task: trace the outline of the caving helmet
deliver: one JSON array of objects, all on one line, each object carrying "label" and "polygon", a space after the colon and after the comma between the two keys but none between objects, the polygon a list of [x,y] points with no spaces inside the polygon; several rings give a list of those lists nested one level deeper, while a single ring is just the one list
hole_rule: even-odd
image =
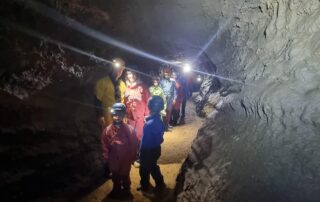
[{"label": "caving helmet", "polygon": [[148,107],[150,111],[156,113],[160,113],[160,111],[162,111],[164,107],[164,103],[163,99],[159,96],[156,96],[156,95],[149,98],[148,103]]},{"label": "caving helmet", "polygon": [[122,103],[116,103],[112,106],[111,113],[113,115],[117,115],[124,116],[126,113],[126,106]]},{"label": "caving helmet", "polygon": [[117,80],[122,76],[123,72],[125,69],[125,61],[123,59],[119,58],[115,58],[114,60],[113,58],[112,65],[112,73],[115,79]]},{"label": "caving helmet", "polygon": [[111,62],[113,62],[113,66],[116,68],[124,69],[125,67],[125,61],[121,58],[116,58]]}]

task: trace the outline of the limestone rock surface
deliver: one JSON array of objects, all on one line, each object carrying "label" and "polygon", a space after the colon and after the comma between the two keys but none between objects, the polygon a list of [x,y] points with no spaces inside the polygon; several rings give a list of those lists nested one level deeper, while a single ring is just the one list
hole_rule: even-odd
[{"label": "limestone rock surface", "polygon": [[[208,55],[214,58],[218,56],[228,57],[229,61],[217,68],[219,73],[245,82],[238,93],[232,95],[232,100],[222,102],[222,107],[213,112],[200,131],[192,147],[192,151],[184,165],[178,188],[179,192],[178,201],[228,201],[233,202],[256,201],[317,201],[320,197],[320,165],[319,161],[320,153],[320,115],[320,93],[319,89],[320,79],[320,1],[312,1],[258,0],[256,1],[210,1],[216,5],[220,5],[221,13],[221,19],[227,18],[226,14],[233,10],[234,15],[232,21],[227,27],[226,39],[231,41],[223,47],[232,55],[221,55],[218,48],[209,50]],[[235,85],[231,84],[229,89],[233,89]]]}]

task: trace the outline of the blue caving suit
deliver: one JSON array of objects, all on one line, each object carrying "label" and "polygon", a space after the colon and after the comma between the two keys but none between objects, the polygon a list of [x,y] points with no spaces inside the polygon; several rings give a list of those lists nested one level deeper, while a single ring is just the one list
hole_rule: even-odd
[{"label": "blue caving suit", "polygon": [[143,136],[141,141],[140,150],[140,167],[139,171],[141,179],[141,188],[144,189],[148,188],[150,184],[150,173],[155,181],[156,187],[160,187],[164,185],[163,177],[161,173],[160,168],[157,164],[157,160],[161,157],[161,145],[163,141],[163,137],[165,128],[165,126],[161,118],[160,114],[150,115],[150,116],[146,118],[146,122],[144,126],[143,132]]},{"label": "blue caving suit", "polygon": [[173,107],[173,101],[175,101],[177,97],[176,86],[175,81],[174,81],[170,79],[162,78],[160,82],[160,85],[164,93],[164,95],[166,99],[167,106],[166,111],[166,117],[165,121],[166,127],[167,127],[170,121],[172,111]]}]

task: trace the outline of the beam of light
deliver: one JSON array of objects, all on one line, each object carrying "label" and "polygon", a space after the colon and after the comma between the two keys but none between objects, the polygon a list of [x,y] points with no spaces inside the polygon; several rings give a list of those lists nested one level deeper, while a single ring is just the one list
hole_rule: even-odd
[{"label": "beam of light", "polygon": [[[91,59],[101,62],[105,64],[114,64],[112,61],[96,56],[90,53],[84,51],[77,48],[64,43],[51,38],[36,32],[32,30],[22,26],[12,23],[6,21],[0,20],[0,23],[4,25],[12,28],[17,30],[18,31],[26,34],[33,37],[43,40],[47,42],[72,51],[76,53],[78,53],[82,55],[87,56]],[[128,69],[142,75],[152,78],[152,76],[143,72],[140,71],[126,66],[126,69]]]},{"label": "beam of light", "polygon": [[[95,39],[97,39],[106,43],[130,52],[143,57],[157,61],[163,63],[170,64],[174,66],[181,67],[181,65],[174,64],[171,62],[151,54],[128,45],[124,43],[114,39],[106,35],[91,28],[80,23],[73,19],[63,15],[55,10],[43,4],[36,2],[32,0],[15,0],[15,1],[23,4],[28,6],[37,12],[57,22],[69,27]],[[201,54],[205,51],[220,34],[231,20],[231,16],[219,29],[210,39],[204,46],[196,56],[194,60],[195,62],[199,58]],[[243,82],[227,78],[220,76],[199,71],[200,74],[208,74],[215,77],[226,80],[241,83],[243,84]],[[137,70],[131,69],[131,70],[149,77],[151,76],[149,75]],[[97,59],[96,56],[92,57]],[[90,55],[92,54],[86,53]],[[110,63],[110,61],[107,62]],[[192,70],[195,71],[197,70]]]},{"label": "beam of light", "polygon": [[[50,38],[44,35],[43,35],[25,27],[12,23],[6,21],[0,20],[0,23],[6,26],[11,27],[21,32],[33,37],[44,40],[50,43],[64,48],[88,57],[91,59],[102,62],[108,64],[114,64],[113,61],[107,60],[103,58],[94,55],[90,53],[84,51],[77,48],[64,43]],[[218,79],[244,84],[242,81],[231,79],[217,75],[193,69],[193,71],[191,68],[191,71],[196,72],[200,74],[207,75],[213,77],[220,78]],[[150,75],[135,69],[126,66],[126,69],[128,69],[132,71],[150,78],[152,78],[152,76]],[[175,64],[175,66],[184,68],[183,67],[183,66]]]},{"label": "beam of light", "polygon": [[35,38],[41,39],[50,43],[58,46],[72,51],[80,54],[83,55],[87,56],[92,59],[97,60],[104,63],[111,64],[112,64],[112,61],[107,60],[96,56],[90,53],[84,51],[77,48],[64,43],[53,39],[44,35],[43,35],[25,27],[9,22],[1,20],[0,19],[0,23],[4,25],[12,28],[18,31],[26,34]]},{"label": "beam of light", "polygon": [[245,84],[243,81],[232,79],[217,75],[216,74],[212,74],[205,72],[197,70],[193,70],[193,71],[203,75],[206,75],[212,77],[218,78],[222,80],[226,80],[232,82],[238,83],[241,84]]},{"label": "beam of light", "polygon": [[114,39],[102,33],[82,24],[73,19],[63,15],[55,10],[43,4],[36,2],[32,0],[15,0],[15,1],[23,4],[31,8],[37,12],[59,23],[69,27],[82,33],[95,39],[97,39],[108,44],[122,49],[140,56],[157,61],[163,63],[169,63],[170,65],[170,61],[168,61],[159,57],[138,49],[128,45],[124,43]]},{"label": "beam of light", "polygon": [[212,36],[208,41],[201,49],[198,53],[193,60],[193,62],[197,60],[198,60],[198,59],[209,47],[217,37],[218,36],[220,35],[223,30],[224,32],[225,27],[230,23],[231,19],[231,17],[229,17],[227,21],[221,26],[219,28]]},{"label": "beam of light", "polygon": [[[181,68],[184,68],[181,65],[175,64],[170,61],[165,60],[161,58],[127,45],[124,43],[116,40],[99,32],[88,27],[78,22],[71,18],[67,17],[43,4],[36,2],[32,0],[13,0],[24,5],[28,6],[37,12],[57,22],[70,27],[86,35],[104,42],[114,46],[128,51],[135,54],[160,62],[168,64]],[[71,46],[34,32],[30,30],[20,30],[21,31],[35,37],[43,39],[51,43],[59,45],[65,48],[97,60],[110,64],[112,61],[107,60],[81,50]],[[229,22],[232,19],[230,18],[213,36],[197,55],[195,60],[206,50],[223,29]],[[126,68],[133,71],[146,76],[151,78],[151,76],[143,72],[128,67]],[[231,81],[237,81],[235,80],[226,78],[221,76],[215,75],[215,77],[226,80]],[[198,71],[201,74],[208,74],[212,76],[213,74]],[[191,70],[196,72],[198,70]]]},{"label": "beam of light", "polygon": [[[201,75],[206,75],[212,77],[218,78],[222,80],[226,80],[232,82],[238,83],[241,84],[246,84],[243,81],[232,79],[221,76],[215,74],[211,74],[207,72],[202,71],[194,69],[193,68],[192,63],[187,63],[189,62],[184,63],[180,61],[175,61],[177,62],[172,62],[173,66],[180,68],[182,68],[183,73],[186,73],[193,72],[197,73]],[[201,76],[200,79],[202,80]]]}]

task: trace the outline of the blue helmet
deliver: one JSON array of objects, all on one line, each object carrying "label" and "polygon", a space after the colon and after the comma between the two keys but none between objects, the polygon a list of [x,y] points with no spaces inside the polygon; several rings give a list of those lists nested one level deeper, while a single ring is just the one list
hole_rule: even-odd
[{"label": "blue helmet", "polygon": [[113,115],[125,115],[126,113],[126,106],[122,103],[116,103],[112,106],[111,113]]},{"label": "blue helmet", "polygon": [[162,110],[163,110],[164,106],[164,102],[162,98],[159,96],[151,96],[153,97],[149,98],[148,102],[148,106],[149,110],[153,112],[158,113]]}]

